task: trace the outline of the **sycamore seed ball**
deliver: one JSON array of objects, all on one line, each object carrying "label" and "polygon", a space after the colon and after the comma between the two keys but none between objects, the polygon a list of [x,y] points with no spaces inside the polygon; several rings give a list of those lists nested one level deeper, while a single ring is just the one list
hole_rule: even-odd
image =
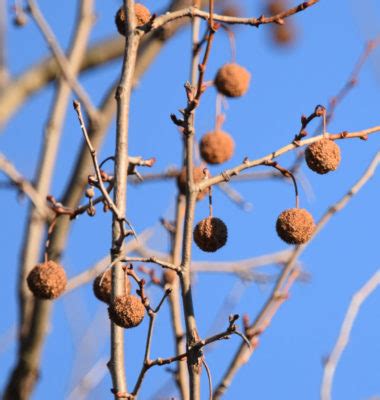
[{"label": "sycamore seed ball", "polygon": [[231,64],[226,64],[219,69],[214,80],[214,83],[218,91],[224,95],[232,98],[239,97],[245,94],[248,90],[250,82],[251,74],[243,67],[235,63],[229,63]]},{"label": "sycamore seed ball", "polygon": [[220,219],[215,217],[207,217],[199,222],[195,227],[193,234],[194,240],[198,247],[202,250],[206,252],[214,252],[225,245],[227,241],[228,232],[227,227],[224,222]]},{"label": "sycamore seed ball", "polygon": [[[187,189],[187,175],[186,168],[183,168],[177,178],[177,185],[179,190],[181,194],[186,195]],[[195,167],[193,171],[193,173],[194,183],[197,184],[201,182],[204,178],[204,176],[203,167]],[[207,194],[207,190],[198,193],[197,198],[198,201],[203,199],[206,195]]]},{"label": "sycamore seed ball", "polygon": [[309,241],[313,234],[316,226],[314,220],[312,216],[307,210],[298,208],[291,208],[293,209],[288,209],[282,212],[278,218],[276,224],[276,229],[277,233],[282,240],[289,244],[303,244]]},{"label": "sycamore seed ball", "polygon": [[333,141],[329,139],[325,138],[319,141],[315,142],[308,146],[305,152],[305,156],[306,162],[310,169],[311,169],[319,174],[325,174],[329,172],[337,169],[340,163],[341,159],[341,154],[339,146]]},{"label": "sycamore seed ball", "polygon": [[[150,21],[151,15],[149,10],[143,5],[139,3],[135,3],[134,8],[135,9],[136,25],[139,26],[144,25]],[[115,16],[115,23],[118,31],[121,35],[125,36],[125,32],[126,16],[123,5],[122,7],[120,7]]]},{"label": "sycamore seed ball", "polygon": [[40,299],[54,299],[60,296],[66,288],[67,280],[66,274],[62,266],[53,261],[49,261],[37,265],[31,270],[27,278],[27,283],[34,296]]},{"label": "sycamore seed ball", "polygon": [[164,284],[172,285],[176,282],[177,278],[177,274],[175,271],[168,269],[167,269],[163,272],[162,276],[162,280]]},{"label": "sycamore seed ball", "polygon": [[139,325],[142,321],[144,317],[145,312],[145,308],[140,299],[140,298],[134,295],[123,295],[115,298],[108,308],[109,316],[112,321],[119,326],[127,329],[135,327]]},{"label": "sycamore seed ball", "polygon": [[[113,270],[109,269],[105,272],[100,274],[94,279],[93,284],[93,290],[94,294],[99,300],[104,302],[110,304],[111,300],[112,280],[112,271]],[[125,294],[130,294],[130,282],[126,273],[125,275]]]},{"label": "sycamore seed ball", "polygon": [[206,133],[202,138],[200,142],[200,152],[202,157],[207,163],[212,164],[220,164],[225,162],[231,159],[234,153],[235,145],[233,138],[227,133],[219,130],[220,131]]}]

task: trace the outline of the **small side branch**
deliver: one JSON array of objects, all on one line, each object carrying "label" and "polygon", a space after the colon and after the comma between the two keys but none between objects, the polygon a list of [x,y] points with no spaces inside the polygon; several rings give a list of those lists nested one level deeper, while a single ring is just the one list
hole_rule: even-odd
[{"label": "small side branch", "polygon": [[342,355],[349,342],[350,336],[357,317],[363,304],[368,298],[380,285],[380,270],[378,270],[354,295],[348,308],[338,337],[334,347],[324,367],[323,379],[321,386],[321,400],[330,400],[331,396],[333,381],[336,369]]}]

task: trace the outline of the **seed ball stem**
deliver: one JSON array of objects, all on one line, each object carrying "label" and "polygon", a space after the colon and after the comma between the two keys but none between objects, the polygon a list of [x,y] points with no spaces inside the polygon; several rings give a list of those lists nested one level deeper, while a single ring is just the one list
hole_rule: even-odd
[{"label": "seed ball stem", "polygon": [[293,209],[288,209],[282,212],[279,216],[276,223],[276,229],[277,233],[282,240],[289,244],[297,244],[295,245],[303,244],[309,241],[313,234],[315,230],[316,226],[314,220],[312,216],[307,210],[299,208],[291,208]]},{"label": "seed ball stem", "polygon": [[202,220],[196,225],[194,229],[193,236],[195,242],[200,249],[206,252],[214,252],[225,245],[227,241],[228,233],[227,227],[224,222],[220,219],[215,217],[210,216]]}]

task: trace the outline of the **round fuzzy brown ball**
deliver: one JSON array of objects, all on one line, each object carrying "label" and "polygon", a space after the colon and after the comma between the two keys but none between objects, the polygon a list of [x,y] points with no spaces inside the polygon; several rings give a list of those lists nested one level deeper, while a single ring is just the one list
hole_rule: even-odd
[{"label": "round fuzzy brown ball", "polygon": [[215,217],[207,217],[199,222],[195,227],[193,235],[195,243],[197,244],[200,249],[206,252],[214,252],[225,245],[227,241],[228,232],[227,231],[227,227],[224,222],[220,219]]},{"label": "round fuzzy brown ball", "polygon": [[251,75],[245,68],[235,63],[229,63],[231,64],[226,64],[219,69],[214,80],[214,83],[218,91],[228,97],[233,97],[231,98],[239,97],[243,95],[248,91]]},{"label": "round fuzzy brown ball", "polygon": [[[136,25],[139,26],[146,24],[150,20],[151,16],[150,11],[143,5],[139,3],[137,3],[134,5],[136,21]],[[115,23],[118,31],[121,35],[125,36],[125,32],[126,16],[123,5],[122,7],[120,7],[115,16]]]},{"label": "round fuzzy brown ball", "polygon": [[164,284],[173,285],[176,281],[177,277],[177,273],[175,271],[168,269],[166,269],[163,273],[162,277],[163,279]]},{"label": "round fuzzy brown ball", "polygon": [[[99,300],[104,302],[108,304],[111,302],[112,278],[112,271],[113,270],[109,269],[105,272],[100,274],[94,279],[93,284],[93,290],[94,294]],[[125,294],[130,294],[130,282],[128,277],[125,273]]]},{"label": "round fuzzy brown ball", "polygon": [[66,288],[67,280],[66,274],[62,266],[53,261],[49,261],[37,265],[31,270],[27,278],[27,283],[34,296],[41,299],[54,299],[60,296]]},{"label": "round fuzzy brown ball", "polygon": [[227,133],[222,131],[216,131],[207,133],[203,136],[200,142],[200,152],[202,157],[207,163],[212,164],[220,164],[225,162],[231,159],[234,153],[235,145],[233,138]]},{"label": "round fuzzy brown ball", "polygon": [[120,296],[115,298],[108,308],[109,316],[112,321],[119,326],[127,329],[135,327],[139,325],[142,321],[144,317],[145,312],[145,308],[140,299],[140,298],[134,295],[126,295],[124,296]]},{"label": "round fuzzy brown ball", "polygon": [[333,141],[329,139],[325,138],[319,141],[315,142],[308,146],[305,152],[305,156],[306,162],[310,169],[311,169],[319,174],[325,174],[329,172],[337,169],[340,163],[341,159],[341,154],[339,146]]},{"label": "round fuzzy brown ball", "polygon": [[[177,178],[177,185],[179,190],[181,194],[186,195],[187,189],[187,174],[185,166],[181,171]],[[202,179],[204,179],[203,167],[195,167],[193,171],[194,184],[195,183],[196,184],[200,183]],[[198,201],[203,199],[206,195],[208,191],[203,191],[198,193],[197,198]]]},{"label": "round fuzzy brown ball", "polygon": [[290,45],[294,42],[295,38],[295,32],[294,27],[289,24],[287,25],[277,25],[272,27],[272,32],[273,40],[279,45]]},{"label": "round fuzzy brown ball", "polygon": [[312,216],[307,210],[298,208],[294,208],[285,210],[281,213],[277,220],[276,226],[276,230],[280,238],[289,244],[303,244],[309,241],[315,230],[316,225]]}]

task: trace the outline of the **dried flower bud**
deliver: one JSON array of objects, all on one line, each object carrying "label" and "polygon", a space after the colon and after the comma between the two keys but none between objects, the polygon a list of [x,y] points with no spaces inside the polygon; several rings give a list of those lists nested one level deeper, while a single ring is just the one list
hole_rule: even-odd
[{"label": "dried flower bud", "polygon": [[87,188],[85,192],[85,196],[90,199],[94,197],[95,196],[95,192],[93,187],[88,187],[90,188]]},{"label": "dried flower bud", "polygon": [[48,261],[37,265],[31,270],[27,278],[27,283],[29,288],[33,293],[35,297],[42,299],[54,299],[60,296],[65,290],[67,282],[66,274],[62,266],[53,261]]}]

